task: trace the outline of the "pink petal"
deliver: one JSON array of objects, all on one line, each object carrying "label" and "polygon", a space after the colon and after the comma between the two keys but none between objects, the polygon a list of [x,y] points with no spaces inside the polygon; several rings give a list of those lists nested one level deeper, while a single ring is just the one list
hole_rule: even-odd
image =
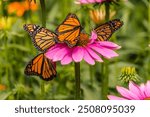
[{"label": "pink petal", "polygon": [[60,48],[60,49],[66,46],[65,44],[57,44],[53,46],[46,51],[52,51],[53,49]]},{"label": "pink petal", "polygon": [[110,58],[118,56],[118,54],[112,50],[110,49],[105,48],[101,46],[98,47],[97,44],[92,44],[88,46],[94,50],[99,53],[106,58],[110,59]]},{"label": "pink petal", "polygon": [[68,52],[61,61],[61,64],[64,65],[68,64],[72,62],[72,57],[71,52]]},{"label": "pink petal", "polygon": [[79,62],[83,59],[84,51],[83,47],[80,47],[78,46],[73,48],[72,57],[75,62]]},{"label": "pink petal", "polygon": [[95,31],[92,31],[90,39],[96,40],[97,39],[97,35]]},{"label": "pink petal", "polygon": [[122,47],[112,42],[106,41],[98,41],[98,42],[100,45],[101,46],[112,49],[120,49]]},{"label": "pink petal", "polygon": [[105,1],[103,0],[96,0],[98,2],[100,2],[98,3]]},{"label": "pink petal", "polygon": [[103,61],[92,49],[91,50],[88,46],[85,48],[92,57],[93,58],[98,61],[100,62],[104,62]]},{"label": "pink petal", "polygon": [[56,52],[53,56],[53,61],[60,61],[66,54],[66,52],[67,54],[70,48],[66,47],[65,47],[61,49]]},{"label": "pink petal", "polygon": [[86,50],[85,48],[84,52],[84,56],[83,57],[86,62],[92,65],[96,64],[95,63],[95,61],[94,60]]},{"label": "pink petal", "polygon": [[131,100],[140,100],[140,99],[137,95],[122,87],[117,86],[117,91],[124,97]]},{"label": "pink petal", "polygon": [[94,0],[80,0],[80,2],[84,4],[85,3],[92,3],[96,1]]},{"label": "pink petal", "polygon": [[87,0],[78,0],[74,2],[77,4],[87,4],[88,3]]},{"label": "pink petal", "polygon": [[78,3],[83,4],[96,3],[100,3],[104,0],[79,0],[74,3],[78,4],[80,4]]},{"label": "pink petal", "polygon": [[150,81],[147,81],[146,85],[145,83],[145,93],[147,97],[150,97]]},{"label": "pink petal", "polygon": [[141,91],[138,85],[137,86],[134,82],[130,81],[129,86],[129,90],[136,95],[141,99],[143,99],[143,96],[141,95]]},{"label": "pink petal", "polygon": [[145,85],[142,83],[140,86],[141,94],[143,97],[143,99],[147,97],[145,91]]},{"label": "pink petal", "polygon": [[128,100],[128,99],[116,96],[110,95],[107,96],[109,100]]},{"label": "pink petal", "polygon": [[62,46],[53,46],[52,48],[48,49],[46,53],[45,54],[46,57],[50,59],[53,59],[54,56],[56,52],[57,52],[62,48],[64,47]]}]

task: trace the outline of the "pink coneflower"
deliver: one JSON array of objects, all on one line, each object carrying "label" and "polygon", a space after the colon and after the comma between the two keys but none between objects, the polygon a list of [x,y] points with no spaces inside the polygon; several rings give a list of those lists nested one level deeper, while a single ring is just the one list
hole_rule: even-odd
[{"label": "pink coneflower", "polygon": [[88,4],[99,3],[113,1],[111,0],[76,0],[75,3],[78,4]]},{"label": "pink coneflower", "polygon": [[142,84],[139,86],[131,81],[130,81],[129,85],[129,89],[127,89],[123,87],[118,86],[116,87],[117,91],[121,94],[122,97],[115,96],[111,95],[108,95],[108,98],[111,100],[150,100],[150,79],[146,84]]},{"label": "pink coneflower", "polygon": [[118,0],[120,1],[116,0],[76,0],[75,3],[78,4],[92,4],[99,3],[100,4],[104,2],[127,2],[129,0]]},{"label": "pink coneflower", "polygon": [[120,48],[121,47],[116,44],[108,41],[97,41],[97,34],[93,31],[91,36],[90,39],[89,39],[87,34],[82,33],[80,34],[80,38],[76,46],[72,47],[73,48],[68,47],[68,45],[64,43],[59,43],[49,49],[45,54],[48,58],[54,61],[60,61],[62,65],[64,65],[68,64],[72,62],[82,62],[80,61],[84,60],[89,64],[94,65],[95,63],[95,61],[102,62],[104,62],[103,61],[100,56],[102,56],[108,59],[118,56],[119,55],[115,52],[113,51]]}]

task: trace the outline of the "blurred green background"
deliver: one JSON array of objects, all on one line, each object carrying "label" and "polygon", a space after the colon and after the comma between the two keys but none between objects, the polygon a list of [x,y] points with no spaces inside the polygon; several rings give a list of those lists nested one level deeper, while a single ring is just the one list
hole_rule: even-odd
[{"label": "blurred green background", "polygon": [[[0,0],[0,99],[56,99],[74,99],[75,87],[74,71],[74,67],[73,63],[65,66],[60,65],[60,63],[57,63],[57,70],[58,76],[53,80],[48,82],[44,82],[45,86],[45,90],[44,95],[41,91],[41,79],[36,76],[26,76],[24,73],[24,69],[27,64],[32,58],[38,54],[38,52],[33,45],[30,37],[27,32],[23,30],[23,25],[27,23],[37,24],[41,26],[41,9],[40,5],[39,0],[36,0],[36,3],[32,2],[33,7],[28,8],[27,6],[23,7],[16,4],[11,3],[16,2],[22,3],[26,0]],[[137,73],[140,77],[140,82],[144,82],[150,79],[150,47],[147,45],[150,44],[150,1],[146,0],[128,0],[128,1],[112,3],[110,7],[112,15],[111,19],[117,18],[121,19],[124,23],[123,27],[117,31],[113,35],[110,40],[123,47],[116,52],[119,53],[119,57],[109,60],[109,72],[107,73],[109,76],[109,94],[117,94],[115,88],[116,85],[120,85],[123,83],[118,79],[121,74],[121,68],[125,66],[131,66],[136,68]],[[90,31],[98,24],[91,17],[90,11],[97,9],[103,9],[104,4],[100,5],[76,5],[74,0],[45,0],[46,4],[46,27],[51,30],[54,31],[57,26],[63,21],[67,14],[71,12],[76,14],[79,18],[83,27],[85,27],[86,32],[90,34]],[[90,66],[82,60],[81,65],[81,79],[82,99],[97,99],[101,99],[101,78],[100,69],[99,65],[102,63],[97,63],[93,66]],[[99,16],[102,18],[98,20],[98,23],[104,23],[104,16]],[[14,11],[16,7],[18,10]],[[27,3],[23,3],[24,5]],[[91,69],[95,69],[91,71]]]}]

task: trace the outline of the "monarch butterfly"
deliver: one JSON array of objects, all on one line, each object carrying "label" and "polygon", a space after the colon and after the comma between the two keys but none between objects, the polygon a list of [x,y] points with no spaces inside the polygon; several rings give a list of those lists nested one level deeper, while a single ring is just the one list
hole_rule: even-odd
[{"label": "monarch butterfly", "polygon": [[49,81],[47,80],[52,80],[55,76],[56,78],[56,71],[55,67],[56,69],[55,63],[54,63],[47,58],[46,57],[44,54],[45,53],[41,53],[39,54],[29,62],[25,69],[24,73],[27,75],[35,75],[39,76],[44,80]]},{"label": "monarch butterfly", "polygon": [[42,51],[42,52],[46,50],[52,46],[55,45],[56,42],[55,41],[57,37],[57,35],[51,31],[43,27],[37,26],[39,25],[29,24],[25,24],[24,27],[24,29],[28,32],[32,39],[32,41],[35,46],[38,50]]},{"label": "monarch butterfly", "polygon": [[70,14],[72,13],[68,14],[66,18],[56,29],[56,33],[58,36],[58,38],[57,38],[59,42],[64,42],[68,44],[68,46],[72,47],[75,46],[78,40],[78,38],[77,38],[79,35],[82,29],[82,27],[76,15],[74,14]]},{"label": "monarch butterfly", "polygon": [[120,28],[123,24],[123,22],[118,19],[113,19],[115,20],[112,20],[101,25],[100,25],[94,29],[97,34],[98,37],[96,38],[101,41],[105,41],[109,39],[114,32]]}]

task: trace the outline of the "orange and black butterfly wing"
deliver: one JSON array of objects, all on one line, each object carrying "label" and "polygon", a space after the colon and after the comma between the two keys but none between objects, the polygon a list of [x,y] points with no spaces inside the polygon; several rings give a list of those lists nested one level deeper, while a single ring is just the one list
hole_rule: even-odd
[{"label": "orange and black butterfly wing", "polygon": [[98,37],[96,38],[100,41],[107,41],[115,31],[119,29],[123,24],[123,22],[118,19],[113,19],[115,20],[112,20],[101,25],[100,25],[94,29],[97,34]]},{"label": "orange and black butterfly wing", "polygon": [[57,35],[51,31],[43,27],[37,26],[39,25],[29,24],[25,24],[24,27],[24,29],[28,32],[31,37],[34,44],[37,49],[43,52],[44,51],[51,47],[51,46],[55,45],[56,41],[55,41],[57,37]]},{"label": "orange and black butterfly wing", "polygon": [[51,61],[47,58],[46,57],[44,54],[45,53],[42,53],[38,55],[29,62],[25,69],[24,73],[27,75],[35,75],[39,76],[44,80],[49,81],[47,80],[52,80],[55,76],[56,78],[56,70],[53,62]]},{"label": "orange and black butterfly wing", "polygon": [[63,42],[67,43],[70,47],[72,47],[77,44],[78,38],[76,37],[78,37],[82,29],[82,27],[76,15],[74,14],[68,14],[65,20],[58,26],[56,30],[56,34],[58,35],[58,38],[57,38],[59,42]]}]

